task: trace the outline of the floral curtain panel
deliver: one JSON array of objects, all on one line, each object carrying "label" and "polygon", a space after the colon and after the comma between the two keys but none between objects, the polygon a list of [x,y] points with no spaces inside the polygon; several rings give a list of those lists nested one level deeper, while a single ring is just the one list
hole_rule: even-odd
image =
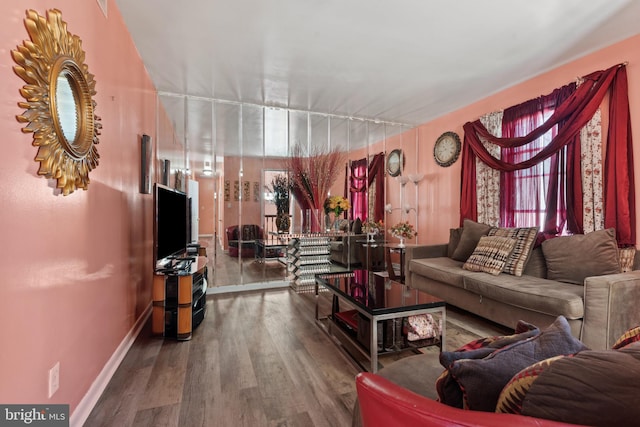
[{"label": "floral curtain panel", "polygon": [[596,230],[604,229],[603,187],[602,179],[603,175],[602,158],[601,109],[599,109],[593,117],[581,131],[581,150],[582,156],[581,169],[583,193],[583,225],[584,233],[588,233]]},{"label": "floral curtain panel", "polygon": [[[498,227],[500,223],[500,171],[489,167],[479,159],[476,159],[476,181],[478,221],[482,223]],[[491,134],[497,137],[502,137],[502,127],[503,111],[499,111],[480,116],[480,121]],[[500,159],[500,147],[490,142],[485,138],[481,137],[480,140],[483,145],[492,156]]]}]

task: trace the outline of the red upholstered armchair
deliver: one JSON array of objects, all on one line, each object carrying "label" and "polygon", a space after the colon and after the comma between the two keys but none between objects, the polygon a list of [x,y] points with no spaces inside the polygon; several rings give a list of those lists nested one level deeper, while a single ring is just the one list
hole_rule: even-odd
[{"label": "red upholstered armchair", "polygon": [[357,395],[360,407],[362,423],[364,427],[406,427],[410,426],[431,427],[457,426],[476,427],[557,427],[574,425],[519,415],[490,413],[490,412],[469,411],[451,407],[412,392],[378,375],[369,373],[360,373],[356,378]]},{"label": "red upholstered armchair", "polygon": [[231,226],[226,229],[228,248],[228,252],[230,256],[237,257],[240,255],[243,257],[254,257],[255,252],[256,240],[260,240],[264,238],[263,230],[260,226],[253,224],[246,224],[241,226],[235,225]]}]

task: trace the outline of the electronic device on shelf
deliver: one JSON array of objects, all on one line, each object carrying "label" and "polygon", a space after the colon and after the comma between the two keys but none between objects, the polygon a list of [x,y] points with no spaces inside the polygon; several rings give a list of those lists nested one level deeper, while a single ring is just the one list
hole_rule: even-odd
[{"label": "electronic device on shelf", "polygon": [[190,241],[190,228],[189,199],[187,194],[155,182],[154,187],[154,265],[158,268],[167,268],[166,263],[162,264],[167,259],[179,258],[187,252],[187,246]]}]

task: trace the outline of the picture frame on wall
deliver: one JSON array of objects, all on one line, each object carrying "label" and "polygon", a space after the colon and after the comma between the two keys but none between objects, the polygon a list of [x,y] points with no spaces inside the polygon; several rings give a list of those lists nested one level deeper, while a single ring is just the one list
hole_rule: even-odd
[{"label": "picture frame on wall", "polygon": [[254,198],[254,202],[259,202],[260,200],[260,183],[258,182],[254,182],[253,184]]},{"label": "picture frame on wall", "polygon": [[234,182],[234,201],[239,201],[240,199],[240,184],[238,180],[237,180],[235,181]]},{"label": "picture frame on wall", "polygon": [[225,180],[224,183],[224,201],[230,201],[230,182],[229,180]]},{"label": "picture frame on wall", "polygon": [[143,194],[151,194],[151,176],[152,154],[152,143],[150,135],[143,134],[141,137],[140,154],[141,161],[140,162],[140,187],[139,192]]},{"label": "picture frame on wall", "polygon": [[250,192],[251,184],[249,181],[244,181],[243,184],[243,189],[242,200],[245,201],[249,201],[251,200],[250,196]]}]

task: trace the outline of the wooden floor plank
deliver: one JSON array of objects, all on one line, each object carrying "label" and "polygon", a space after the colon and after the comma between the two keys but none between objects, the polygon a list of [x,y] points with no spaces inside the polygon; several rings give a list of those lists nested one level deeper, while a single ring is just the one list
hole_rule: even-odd
[{"label": "wooden floor plank", "polygon": [[[187,427],[235,426],[338,427],[350,425],[352,408],[356,398],[354,378],[358,370],[315,323],[314,311],[316,298],[313,294],[297,294],[289,289],[208,296],[208,312],[202,324],[194,331],[192,340],[183,342],[151,336],[149,323],[145,326],[121,364],[86,422],[85,426],[150,426]],[[467,314],[449,311],[447,349],[482,335],[496,335],[506,331]],[[322,308],[330,310],[330,301],[321,295]],[[382,363],[393,363],[393,358],[388,356]],[[437,356],[437,348],[425,349]]]}]

